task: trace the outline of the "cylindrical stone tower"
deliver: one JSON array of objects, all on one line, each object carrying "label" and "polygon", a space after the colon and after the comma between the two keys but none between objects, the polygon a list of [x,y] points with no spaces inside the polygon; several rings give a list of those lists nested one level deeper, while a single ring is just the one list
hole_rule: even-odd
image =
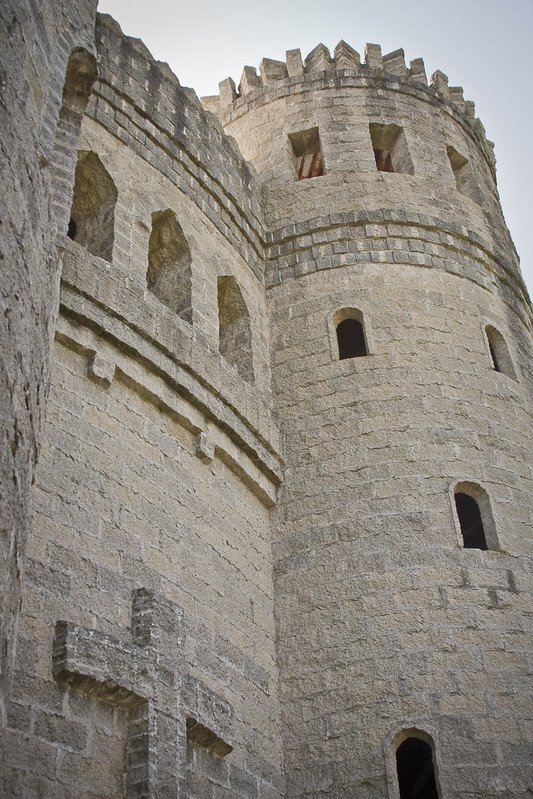
[{"label": "cylindrical stone tower", "polygon": [[470,102],[437,71],[428,85],[420,58],[406,68],[401,49],[383,57],[378,45],[367,45],[364,60],[342,41],[333,55],[321,44],[303,62],[298,51],[289,51],[286,63],[263,60],[259,74],[246,66],[238,93],[230,79],[221,84],[221,96],[206,101],[255,167],[264,190],[270,249],[268,280],[274,401],[285,442],[286,475],[274,523],[275,592],[288,797],[417,798],[520,797],[532,796],[532,562],[533,495],[532,310],[499,204],[492,148]]}]

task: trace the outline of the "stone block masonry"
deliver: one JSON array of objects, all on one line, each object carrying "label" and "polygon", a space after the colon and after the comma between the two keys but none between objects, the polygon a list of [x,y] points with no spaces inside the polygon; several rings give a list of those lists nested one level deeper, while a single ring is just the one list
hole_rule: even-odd
[{"label": "stone block masonry", "polygon": [[[274,403],[284,440],[286,466],[282,492],[272,515],[274,579],[287,797],[394,797],[413,796],[395,761],[403,741],[425,745],[431,759],[424,765],[424,797],[526,796],[533,785],[530,736],[531,686],[517,699],[515,679],[530,681],[531,596],[514,589],[529,572],[532,509],[531,308],[498,203],[490,145],[459,89],[448,89],[446,76],[438,72],[428,87],[419,61],[407,71],[401,52],[382,58],[379,46],[367,46],[365,63],[340,45],[334,59],[319,47],[295,70],[295,53],[255,79],[248,67],[238,95],[226,91],[207,101],[257,170],[265,191],[265,218],[270,229],[266,281],[270,322]],[[294,168],[290,141],[312,128],[320,140],[325,174],[301,180]],[[490,545],[487,551],[466,546],[456,506],[456,493],[465,490],[479,506]],[[342,357],[336,327],[346,318],[357,319],[365,337],[360,357]],[[497,365],[489,351],[491,324],[512,347],[516,370]],[[456,157],[461,152],[472,169],[473,183],[463,182]],[[403,136],[400,156],[387,131]],[[495,678],[494,659],[509,663]],[[417,773],[414,759],[407,772]]]},{"label": "stone block masonry", "polygon": [[200,100],[138,41],[124,37],[117,23],[84,2],[68,9],[46,2],[4,10],[0,105],[6,210],[1,255],[13,264],[3,291],[2,510],[6,534],[2,539],[2,790],[13,799],[297,799],[403,799],[417,795],[432,799],[527,799],[533,789],[532,605],[533,455],[533,313],[499,203],[493,151],[473,107],[439,70],[428,82],[423,63],[367,44],[363,57],[343,41],[332,54],[320,44],[304,59],[297,49],[221,84],[220,96]]},{"label": "stone block masonry", "polygon": [[96,2],[22,3],[5,1],[0,11],[2,44],[0,48],[1,210],[2,227],[0,253],[2,280],[0,291],[2,356],[0,374],[1,433],[0,462],[1,485],[0,520],[0,735],[6,723],[6,704],[15,653],[26,543],[31,516],[29,493],[42,440],[46,399],[50,376],[50,344],[57,314],[60,266],[55,234],[65,228],[68,219],[61,215],[61,207],[70,206],[79,127],[95,75],[94,27]]}]

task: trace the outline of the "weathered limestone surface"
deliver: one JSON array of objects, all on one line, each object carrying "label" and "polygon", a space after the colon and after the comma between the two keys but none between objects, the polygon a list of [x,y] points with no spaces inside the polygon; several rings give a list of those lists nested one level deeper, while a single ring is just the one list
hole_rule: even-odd
[{"label": "weathered limestone surface", "polygon": [[[125,39],[115,22],[104,16],[97,24],[98,76],[77,143],[85,163],[102,173],[84,206],[78,182],[93,180],[90,169],[77,170],[72,217],[87,226],[100,194],[108,211],[94,217],[104,227],[112,216],[111,238],[84,235],[93,250],[61,233],[57,239],[63,251],[61,302],[45,440],[34,493],[35,519],[28,541],[26,577],[3,782],[10,795],[58,797],[175,796],[279,797],[282,793],[281,737],[279,729],[269,517],[282,475],[279,435],[271,414],[270,363],[263,278],[263,222],[258,181],[216,121],[163,65],[156,65],[140,42]],[[175,214],[189,251],[191,312],[185,320],[150,289],[147,280],[152,226],[166,210]],[[226,297],[225,326],[246,315],[251,337],[246,357],[253,368],[240,375],[237,334],[227,358],[222,356],[220,334],[220,279],[238,284],[238,308]],[[139,642],[136,597],[153,596],[152,641]],[[159,607],[181,620],[174,628],[158,621]]]},{"label": "weathered limestone surface", "polygon": [[[529,797],[533,788],[532,608],[533,458],[533,314],[499,204],[492,148],[470,102],[438,71],[428,83],[421,58],[406,66],[402,49],[383,55],[378,45],[367,45],[364,57],[341,41],[332,55],[320,44],[304,60],[296,49],[282,62],[265,59],[203,102],[113,21],[86,3],[3,4],[0,107],[2,130],[2,420],[2,787],[7,797],[163,799],[400,798],[395,753],[404,737],[430,742],[440,797]],[[481,497],[489,549],[466,548],[453,495],[459,489]],[[342,318],[360,321],[367,355],[340,360],[336,326]],[[316,166],[316,177],[297,180],[302,158]]]},{"label": "weathered limestone surface", "polygon": [[[432,739],[440,796],[529,796],[533,784],[531,722],[531,524],[533,516],[532,313],[498,202],[490,147],[459,90],[450,90],[441,72],[426,86],[419,67],[408,75],[398,55],[384,57],[375,45],[368,46],[366,63],[339,72],[318,48],[294,76],[262,74],[258,87],[249,72],[241,96],[208,100],[255,167],[264,186],[269,249],[266,279],[269,297],[274,403],[285,443],[284,484],[273,517],[275,593],[287,787],[285,796],[398,797],[394,751],[406,730],[419,730]],[[464,480],[484,488],[489,497],[497,540],[492,552],[464,548],[454,504],[453,488]],[[297,182],[289,135],[317,126],[326,174]],[[352,308],[363,318],[368,355],[339,361],[334,320],[340,310]],[[372,126],[402,128],[404,168],[391,173],[377,171],[371,140]],[[515,369],[506,374],[495,371],[484,332],[490,324],[507,340]],[[473,171],[453,174],[459,164]]]},{"label": "weathered limestone surface", "polygon": [[40,446],[49,378],[50,349],[58,306],[59,260],[55,234],[69,221],[59,207],[69,207],[76,155],[68,150],[71,137],[79,123],[94,76],[94,22],[96,3],[91,0],[48,3],[5,1],[0,8],[0,121],[1,237],[0,336],[2,343],[0,355],[0,486],[0,729],[5,725],[5,699],[13,660],[24,565],[24,547],[31,516],[29,493]]}]

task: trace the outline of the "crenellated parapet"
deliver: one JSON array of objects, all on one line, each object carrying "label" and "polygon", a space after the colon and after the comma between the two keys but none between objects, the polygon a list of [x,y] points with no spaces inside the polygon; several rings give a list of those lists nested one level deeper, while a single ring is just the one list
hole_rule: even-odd
[{"label": "crenellated parapet", "polygon": [[40,0],[35,15],[17,0],[5,0],[0,29],[0,124],[5,161],[0,251],[9,266],[0,296],[3,355],[0,371],[1,492],[0,587],[0,782],[6,796],[167,797],[258,799],[425,797],[429,799],[526,799],[533,784],[532,608],[533,470],[533,311],[498,199],[492,150],[472,103],[438,70],[428,79],[423,61],[368,43],[361,55],[343,40],[331,51],[321,43],[304,58],[298,48],[244,70],[238,86],[229,78],[204,102],[108,15],[96,15],[96,0]]},{"label": "crenellated parapet", "polygon": [[204,106],[215,112],[224,125],[252,109],[284,95],[290,95],[297,85],[300,92],[304,83],[308,89],[334,86],[345,87],[349,86],[362,87],[386,83],[390,88],[414,94],[421,94],[426,100],[443,104],[463,122],[472,133],[485,153],[493,171],[495,166],[494,144],[487,139],[483,125],[475,115],[475,106],[473,102],[465,99],[462,86],[449,86],[448,76],[439,70],[435,71],[428,80],[423,59],[417,58],[406,64],[404,50],[400,48],[384,55],[380,45],[369,43],[365,45],[363,57],[342,39],[335,48],[333,53],[321,42],[303,60],[300,49],[287,50],[285,62],[264,58],[259,65],[259,73],[252,66],[245,66],[238,86],[230,76],[219,84],[219,95],[203,98]]}]

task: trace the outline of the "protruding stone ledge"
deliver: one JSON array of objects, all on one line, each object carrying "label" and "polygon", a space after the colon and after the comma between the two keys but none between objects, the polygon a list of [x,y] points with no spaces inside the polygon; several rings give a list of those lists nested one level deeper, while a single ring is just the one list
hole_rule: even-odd
[{"label": "protruding stone ledge", "polygon": [[110,386],[114,377],[116,365],[110,360],[106,359],[103,355],[98,352],[96,352],[90,357],[87,368],[87,374],[90,379],[106,388]]},{"label": "protruding stone ledge", "polygon": [[[141,395],[180,420],[196,437],[196,455],[207,463],[217,456],[268,506],[275,505],[277,489],[282,480],[283,462],[280,455],[279,432],[262,397],[256,389],[240,377],[203,335],[142,291],[131,286],[121,291],[121,276],[109,271],[107,263],[88,253],[75,243],[66,241],[58,337],[65,345],[85,356],[89,361],[88,376],[107,389],[118,376]],[[162,324],[161,313],[169,316],[168,325]]]},{"label": "protruding stone ledge", "polygon": [[[496,277],[513,293],[525,316],[531,319],[530,305],[524,283],[517,269],[517,263],[510,261],[503,247],[497,250],[494,241],[488,241],[469,228],[437,217],[392,209],[381,209],[373,211],[353,211],[336,213],[301,221],[273,231],[268,236],[268,257],[266,269],[266,284],[268,288],[313,272],[358,264],[391,262],[442,269],[474,281],[485,288],[490,289]],[[413,242],[412,247],[389,247],[392,239]]]},{"label": "protruding stone ledge", "polygon": [[119,641],[97,630],[89,630],[67,621],[62,620],[56,623],[53,651],[53,673],[56,680],[74,686],[87,695],[94,696],[112,705],[127,708],[138,707],[154,693],[150,683],[154,677],[151,653],[128,640]]}]

